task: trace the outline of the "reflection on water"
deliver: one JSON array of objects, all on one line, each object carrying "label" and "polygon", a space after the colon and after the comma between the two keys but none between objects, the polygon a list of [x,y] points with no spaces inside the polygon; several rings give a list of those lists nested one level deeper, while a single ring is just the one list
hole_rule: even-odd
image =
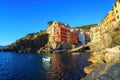
[{"label": "reflection on water", "polygon": [[50,69],[51,65],[51,62],[43,62],[43,65],[42,65],[46,71]]},{"label": "reflection on water", "polygon": [[43,62],[42,59],[43,55],[41,54],[19,54],[7,52],[8,53],[0,53],[0,80],[80,80],[85,74],[83,72],[83,68],[87,65],[89,64],[87,60],[88,56],[87,57],[86,53],[80,54],[76,56],[75,56],[71,54],[65,54],[67,53],[59,54],[48,54],[50,55],[47,55],[52,57],[52,61],[50,62]]}]

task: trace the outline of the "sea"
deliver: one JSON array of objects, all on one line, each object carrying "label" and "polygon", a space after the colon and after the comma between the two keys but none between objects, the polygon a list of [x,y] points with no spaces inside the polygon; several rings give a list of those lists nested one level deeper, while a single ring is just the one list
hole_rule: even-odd
[{"label": "sea", "polygon": [[89,58],[88,53],[82,52],[78,53],[80,54],[75,55],[71,53],[59,53],[47,54],[46,56],[50,56],[52,58],[50,62],[46,62],[41,59],[46,55],[45,54],[27,53],[22,53],[4,52],[0,52],[0,80],[79,80],[83,77],[85,77],[85,73],[84,73],[83,69],[90,64],[87,59]]}]

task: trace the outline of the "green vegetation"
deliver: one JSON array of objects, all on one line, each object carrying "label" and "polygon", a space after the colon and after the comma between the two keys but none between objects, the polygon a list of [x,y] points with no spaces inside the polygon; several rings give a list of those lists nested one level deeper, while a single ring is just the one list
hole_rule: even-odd
[{"label": "green vegetation", "polygon": [[89,25],[77,26],[73,28],[83,29],[90,30],[91,27],[96,27],[98,25],[96,24],[91,24]]},{"label": "green vegetation", "polygon": [[30,33],[25,36],[26,39],[30,39],[33,38],[36,33]]},{"label": "green vegetation", "polygon": [[36,35],[36,37],[45,33],[45,31],[41,30],[40,31],[40,32],[31,33],[27,34],[24,38],[21,39],[30,39],[30,40],[35,38]]},{"label": "green vegetation", "polygon": [[51,26],[53,22],[54,21],[49,20],[51,21],[48,21],[48,25]]}]

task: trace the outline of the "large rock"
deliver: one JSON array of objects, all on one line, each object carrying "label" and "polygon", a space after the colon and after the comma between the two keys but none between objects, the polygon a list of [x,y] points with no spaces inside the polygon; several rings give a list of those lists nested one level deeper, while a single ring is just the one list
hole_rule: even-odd
[{"label": "large rock", "polygon": [[120,60],[120,46],[115,46],[117,47],[109,48],[108,48],[99,52],[95,52],[91,54],[93,55],[87,60],[90,61],[92,64],[91,65],[86,67],[84,70],[84,72],[88,74],[92,71],[98,67],[98,65],[105,63],[108,63],[115,62],[119,60]]},{"label": "large rock", "polygon": [[107,62],[112,62],[116,61],[120,59],[120,46],[118,46],[111,48],[107,48],[106,51],[107,53],[105,55],[105,59],[104,57],[106,63]]},{"label": "large rock", "polygon": [[47,51],[47,52],[52,53],[56,52],[60,52],[68,50],[72,48],[72,44],[71,43],[59,42],[54,42],[52,43],[48,43],[43,47],[42,47],[36,52],[39,53],[43,53]]},{"label": "large rock", "polygon": [[120,59],[120,46],[115,46],[117,47],[110,48],[106,48],[106,49],[99,52],[95,52],[91,54],[93,55],[90,57],[89,61],[93,63],[99,63],[108,62],[106,63],[110,62],[114,62]]},{"label": "large rock", "polygon": [[[98,53],[98,54],[91,56],[89,60],[87,60],[93,63],[104,63],[104,55],[106,54],[102,53]],[[95,51],[95,53],[96,53],[96,52]]]},{"label": "large rock", "polygon": [[83,79],[81,80],[120,80],[120,61],[116,61],[118,62],[107,63],[101,64],[98,68],[94,70]]},{"label": "large rock", "polygon": [[94,64],[93,64],[89,66],[84,68],[84,72],[87,74],[91,72],[97,68],[98,68],[100,64],[96,64],[98,63]]}]

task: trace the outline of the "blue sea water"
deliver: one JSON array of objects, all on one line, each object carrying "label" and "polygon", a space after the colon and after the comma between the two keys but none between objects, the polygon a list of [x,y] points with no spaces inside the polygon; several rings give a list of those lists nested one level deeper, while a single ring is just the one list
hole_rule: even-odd
[{"label": "blue sea water", "polygon": [[84,67],[90,64],[89,63],[87,60],[88,56],[86,53],[84,53],[80,54],[76,56],[77,55],[65,54],[66,53],[58,54],[49,54],[48,56],[52,57],[52,61],[50,62],[43,62],[42,60],[43,54],[28,53],[24,53],[18,54],[20,53],[4,52],[0,52],[0,80],[79,80],[85,75],[83,71]]}]

